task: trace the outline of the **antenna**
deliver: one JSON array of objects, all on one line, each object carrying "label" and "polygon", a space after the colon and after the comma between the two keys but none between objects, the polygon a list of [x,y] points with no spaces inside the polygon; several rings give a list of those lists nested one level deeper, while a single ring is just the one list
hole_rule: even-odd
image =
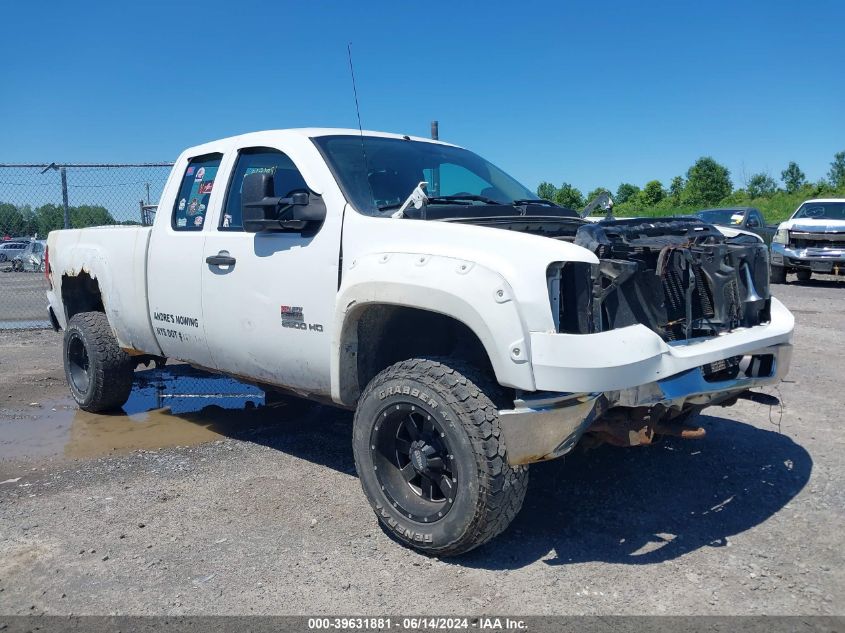
[{"label": "antenna", "polygon": [[349,64],[353,88],[360,138],[364,176],[371,194],[374,206],[376,203],[375,197],[369,177],[369,169],[364,142],[364,138],[361,121],[360,111],[353,65],[351,49],[351,42],[349,42],[347,47]]},{"label": "antenna", "polygon": [[360,112],[355,78],[351,50],[351,42],[349,42],[347,47],[349,64],[353,88],[358,124],[362,142],[362,150],[363,148],[363,135]]}]

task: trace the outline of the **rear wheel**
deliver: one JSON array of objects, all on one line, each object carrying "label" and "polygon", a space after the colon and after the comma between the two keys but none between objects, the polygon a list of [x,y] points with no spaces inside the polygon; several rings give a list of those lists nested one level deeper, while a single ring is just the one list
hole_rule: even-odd
[{"label": "rear wheel", "polygon": [[786,269],[782,266],[771,265],[770,279],[772,283],[781,284],[786,283]]},{"label": "rear wheel", "polygon": [[66,377],[72,395],[81,409],[92,412],[100,412],[120,408],[127,400],[132,389],[134,366],[129,356],[118,345],[105,314],[101,312],[85,312],[74,315],[70,320],[64,336],[63,354]]},{"label": "rear wheel", "polygon": [[412,359],[392,365],[373,379],[361,397],[355,414],[353,444],[356,465],[363,490],[383,525],[403,543],[429,553],[445,556],[461,554],[488,541],[503,531],[521,508],[528,482],[527,466],[509,466],[499,430],[498,410],[492,399],[499,387],[471,367],[436,359]]},{"label": "rear wheel", "polygon": [[812,275],[812,271],[805,269],[798,269],[796,274],[799,281],[805,282],[810,280]]}]

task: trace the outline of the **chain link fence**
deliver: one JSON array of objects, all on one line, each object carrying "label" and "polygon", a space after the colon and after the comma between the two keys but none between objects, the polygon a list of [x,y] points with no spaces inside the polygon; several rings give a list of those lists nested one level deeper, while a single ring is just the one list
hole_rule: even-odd
[{"label": "chain link fence", "polygon": [[148,225],[173,163],[111,164],[46,164],[0,164],[0,329],[49,327],[46,315],[46,279],[43,274],[44,241],[51,230],[106,225]]},{"label": "chain link fence", "polygon": [[[173,163],[115,164],[46,164],[0,164],[0,331],[10,331],[7,340],[23,336],[23,329],[49,328],[46,297],[47,281],[43,271],[44,244],[49,232],[58,229],[110,225],[149,225]],[[265,401],[262,390],[219,375],[211,375],[184,364],[173,362],[162,368],[140,366],[136,372],[136,386],[123,410],[132,413],[165,407],[173,414],[199,411],[210,405],[228,409],[254,406]],[[9,360],[0,358],[0,378],[7,370],[2,366]]]}]

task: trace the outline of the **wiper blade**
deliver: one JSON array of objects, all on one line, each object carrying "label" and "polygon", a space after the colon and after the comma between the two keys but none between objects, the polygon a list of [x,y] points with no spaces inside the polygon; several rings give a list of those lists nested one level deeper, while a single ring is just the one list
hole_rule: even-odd
[{"label": "wiper blade", "polygon": [[428,196],[428,203],[439,204],[458,202],[481,202],[493,205],[500,205],[501,203],[486,196],[467,194],[457,194],[459,195],[439,196]]},{"label": "wiper blade", "polygon": [[558,207],[560,206],[548,200],[540,199],[519,199],[511,201],[511,204],[516,206],[529,205],[533,205],[553,207]]}]

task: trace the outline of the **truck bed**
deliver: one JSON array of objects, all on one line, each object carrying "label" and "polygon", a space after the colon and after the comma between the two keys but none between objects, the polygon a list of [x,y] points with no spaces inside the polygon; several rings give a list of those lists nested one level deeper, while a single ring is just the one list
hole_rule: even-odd
[{"label": "truck bed", "polygon": [[120,345],[131,353],[161,354],[150,323],[147,298],[147,257],[152,227],[115,226],[53,231],[48,236],[48,247],[52,286],[48,294],[55,318],[62,328],[66,327],[69,313],[75,312],[75,291],[87,282],[87,278],[96,279],[100,289],[102,303]]}]

